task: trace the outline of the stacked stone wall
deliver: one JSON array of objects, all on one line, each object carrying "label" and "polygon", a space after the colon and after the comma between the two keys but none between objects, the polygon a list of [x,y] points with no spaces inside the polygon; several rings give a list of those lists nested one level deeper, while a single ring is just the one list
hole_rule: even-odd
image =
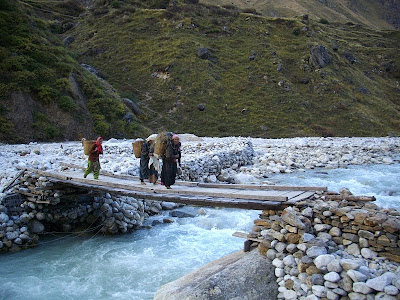
[{"label": "stacked stone wall", "polygon": [[60,187],[53,183],[47,178],[27,171],[21,178],[20,183],[13,189],[18,193],[18,198],[25,197],[25,200],[19,201],[20,205],[18,209],[9,206],[17,203],[13,201],[7,201],[4,197],[0,203],[0,251],[18,251],[38,244],[40,235],[51,233],[60,234],[66,233],[70,234],[93,233],[99,232],[103,234],[119,234],[133,231],[141,226],[146,218],[159,213],[163,210],[175,208],[179,205],[164,204],[163,202],[137,199],[131,197],[114,195],[107,193],[88,194],[85,190],[68,187]]},{"label": "stacked stone wall", "polygon": [[369,202],[327,201],[324,195],[316,195],[315,199],[303,207],[289,207],[282,211],[263,211],[248,237],[263,240],[258,245],[259,251],[269,259],[275,267],[275,273],[279,287],[278,299],[400,299],[400,253],[399,249],[400,221],[399,212],[393,209],[380,209],[374,204]]}]

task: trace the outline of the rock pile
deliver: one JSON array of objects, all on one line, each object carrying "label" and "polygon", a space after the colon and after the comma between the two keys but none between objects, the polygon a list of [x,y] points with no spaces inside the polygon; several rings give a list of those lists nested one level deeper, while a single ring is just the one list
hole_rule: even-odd
[{"label": "rock pile", "polygon": [[163,210],[176,208],[178,205],[173,206],[169,203],[165,205],[160,201],[140,200],[125,196],[117,196],[108,194],[89,194],[85,191],[74,188],[63,188],[56,186],[45,177],[27,171],[21,178],[21,183],[15,188],[18,192],[27,196],[26,201],[22,202],[18,213],[12,213],[12,209],[0,204],[0,251],[17,251],[23,248],[30,247],[38,242],[38,235],[50,232],[67,233],[73,233],[97,231],[107,234],[116,234],[130,232],[141,226],[146,218],[159,213]]},{"label": "rock pile", "polygon": [[[376,164],[390,164],[398,161],[400,152],[400,138],[301,138],[279,139],[263,139],[236,137],[216,138],[203,138],[190,135],[182,135],[182,162],[184,170],[182,179],[209,182],[219,181],[241,183],[237,179],[238,174],[250,175],[258,181],[268,177],[272,173],[289,173],[296,170],[300,171],[316,168],[334,168],[345,167],[349,165]],[[4,186],[18,171],[15,167],[26,168],[36,168],[42,170],[50,170],[60,168],[59,162],[77,164],[85,167],[87,163],[87,157],[83,153],[81,142],[69,142],[61,144],[41,144],[33,143],[26,145],[0,145],[0,161],[3,167],[0,171],[0,183]],[[103,170],[119,175],[139,175],[139,160],[134,157],[132,149],[132,140],[123,140],[111,139],[103,143],[104,153],[100,159]]]},{"label": "rock pile", "polygon": [[333,169],[338,168],[344,168],[350,165],[381,164],[392,164],[397,160],[400,153],[400,140],[396,138],[298,138],[296,139],[289,139],[271,140],[270,144],[263,143],[259,146],[257,141],[253,141],[256,154],[253,164],[253,168],[244,170],[257,178],[266,177],[272,173],[290,173],[296,170],[301,171],[317,168]]},{"label": "rock pile", "polygon": [[263,211],[248,237],[263,239],[258,245],[259,251],[269,259],[275,267],[275,273],[279,287],[278,299],[398,299],[400,284],[400,221],[399,212],[394,210],[384,210],[371,203],[343,201],[327,201],[324,195],[316,195],[316,199],[306,207],[289,207],[282,211]]},{"label": "rock pile", "polygon": [[[222,181],[234,183],[234,174],[238,171],[241,166],[250,165],[255,157],[255,153],[251,142],[247,141],[240,142],[236,142],[234,146],[229,149],[224,149],[224,145],[213,144],[213,145],[199,143],[190,147],[184,147],[182,152],[189,157],[184,158],[183,171],[181,179],[188,181],[213,182]],[[191,154],[197,153],[196,157],[191,158]],[[201,157],[197,157],[199,153],[202,153]]]}]

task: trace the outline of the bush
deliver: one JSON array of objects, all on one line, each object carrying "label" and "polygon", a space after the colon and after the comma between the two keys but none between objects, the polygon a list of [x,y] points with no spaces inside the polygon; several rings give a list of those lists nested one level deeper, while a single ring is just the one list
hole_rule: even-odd
[{"label": "bush", "polygon": [[46,139],[51,140],[56,138],[60,136],[61,132],[61,130],[55,126],[50,124],[45,128]]},{"label": "bush", "polygon": [[53,99],[57,97],[57,91],[52,88],[46,85],[42,85],[38,90],[38,95],[41,101],[46,104],[50,104],[51,103]]},{"label": "bush", "polygon": [[151,8],[165,9],[167,8],[169,4],[169,0],[153,0],[150,5]]},{"label": "bush", "polygon": [[121,5],[119,1],[117,0],[113,0],[112,2],[111,0],[110,6],[113,8],[120,8]]},{"label": "bush", "polygon": [[110,135],[110,132],[111,126],[105,121],[105,117],[102,115],[97,114],[93,114],[94,128],[95,133],[101,136],[106,137]]},{"label": "bush", "polygon": [[327,19],[321,18],[319,21],[319,23],[324,24],[329,24],[329,21]]},{"label": "bush", "polygon": [[69,91],[71,89],[71,85],[70,81],[66,78],[60,78],[56,80],[55,85],[56,88],[65,91]]},{"label": "bush", "polygon": [[74,67],[69,64],[64,62],[58,62],[54,65],[58,72],[59,71],[61,75],[66,76],[67,76],[72,72],[73,68]]},{"label": "bush", "polygon": [[66,112],[72,112],[78,110],[78,106],[72,98],[73,97],[67,96],[62,96],[57,100],[57,104],[60,109]]}]

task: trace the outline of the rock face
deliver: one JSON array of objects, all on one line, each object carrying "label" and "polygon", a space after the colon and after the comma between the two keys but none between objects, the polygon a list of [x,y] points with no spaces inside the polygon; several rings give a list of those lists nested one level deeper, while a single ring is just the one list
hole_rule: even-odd
[{"label": "rock face", "polygon": [[239,251],[212,262],[197,270],[159,288],[154,297],[155,300],[167,299],[169,300],[180,299],[211,299],[216,299],[220,300],[227,299],[245,299],[262,300],[277,299],[278,287],[274,274],[271,272],[272,266],[265,258],[256,251],[247,252]]},{"label": "rock face", "polygon": [[331,60],[330,56],[327,50],[324,46],[320,45],[317,45],[310,50],[310,61],[314,67],[318,68],[322,68],[329,64]]}]

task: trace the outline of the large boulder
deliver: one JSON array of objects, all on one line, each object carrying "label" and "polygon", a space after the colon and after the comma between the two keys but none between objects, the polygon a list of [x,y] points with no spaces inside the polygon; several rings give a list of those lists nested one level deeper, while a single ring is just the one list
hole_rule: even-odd
[{"label": "large boulder", "polygon": [[43,224],[39,221],[35,219],[32,219],[29,223],[30,231],[33,233],[40,233],[44,232],[45,228]]},{"label": "large boulder", "polygon": [[159,288],[154,296],[154,300],[176,300],[186,299],[197,300],[216,299],[220,300],[237,299],[245,299],[262,300],[277,299],[278,291],[278,287],[274,273],[272,264],[268,262],[266,258],[255,250],[250,252],[239,251],[221,258],[206,265],[201,268]]},{"label": "large boulder", "polygon": [[331,58],[327,50],[324,46],[320,45],[315,45],[310,51],[310,61],[312,65],[316,68],[322,68],[329,64],[331,60]]},{"label": "large boulder", "polygon": [[208,59],[210,56],[211,55],[209,49],[208,49],[204,47],[201,47],[197,49],[197,56],[202,59]]}]

